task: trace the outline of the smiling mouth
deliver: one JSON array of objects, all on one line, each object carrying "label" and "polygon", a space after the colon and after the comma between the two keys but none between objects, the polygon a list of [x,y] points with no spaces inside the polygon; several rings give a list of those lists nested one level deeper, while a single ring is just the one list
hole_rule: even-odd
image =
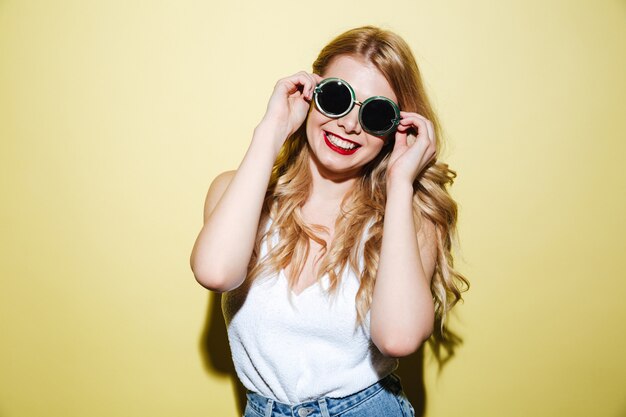
[{"label": "smiling mouth", "polygon": [[343,138],[337,136],[329,132],[324,131],[324,138],[327,145],[333,150],[343,155],[349,155],[355,153],[361,146],[361,145]]}]

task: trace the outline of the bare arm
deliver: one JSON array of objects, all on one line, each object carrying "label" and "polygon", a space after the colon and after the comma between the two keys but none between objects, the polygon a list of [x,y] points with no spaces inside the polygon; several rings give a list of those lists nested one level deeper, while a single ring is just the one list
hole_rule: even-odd
[{"label": "bare arm", "polygon": [[267,111],[262,121],[256,128],[250,145],[237,171],[221,174],[212,183],[205,200],[204,224],[195,242],[190,259],[191,268],[197,281],[203,286],[212,291],[223,292],[237,288],[245,278],[249,261],[252,254],[263,202],[269,181],[273,165],[283,142],[302,124],[309,108],[312,91],[318,80],[317,76],[303,72],[296,74],[278,81],[269,102]]},{"label": "bare arm", "polygon": [[403,357],[415,352],[432,333],[434,324],[434,305],[430,289],[430,285],[435,266],[437,251],[434,224],[422,217],[422,226],[418,234],[413,221],[413,209],[412,204],[413,190],[410,186],[389,190],[386,208],[381,253],[371,308],[371,338],[382,353],[392,357]]},{"label": "bare arm", "polygon": [[[371,306],[370,329],[372,340],[383,354],[394,357],[406,356],[416,351],[420,346],[432,333],[434,325],[434,304],[430,288],[431,281],[434,271],[437,253],[437,242],[434,224],[424,218],[420,219],[422,224],[418,234],[413,218],[413,183],[418,174],[429,164],[435,154],[434,128],[431,122],[417,113],[401,112],[402,119],[396,134],[396,141],[389,162],[387,172],[387,198],[380,258]],[[409,141],[409,133],[414,128],[418,133],[414,142]]]},{"label": "bare arm", "polygon": [[212,291],[223,292],[238,287],[244,280],[253,248],[265,192],[267,188],[276,153],[270,141],[273,131],[269,126],[259,126],[256,130],[251,144],[238,170],[224,173],[217,177],[210,186],[205,203],[204,224],[197,238],[192,251],[190,262],[196,280],[203,286]]}]

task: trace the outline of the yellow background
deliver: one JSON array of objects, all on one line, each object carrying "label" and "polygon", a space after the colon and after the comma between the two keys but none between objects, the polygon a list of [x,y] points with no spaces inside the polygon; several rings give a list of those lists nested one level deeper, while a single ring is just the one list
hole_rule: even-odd
[{"label": "yellow background", "polygon": [[[310,66],[319,49],[342,30],[369,23],[397,31],[412,47],[445,130],[447,147],[443,157],[459,174],[451,192],[459,204],[460,247],[455,264],[473,283],[451,324],[465,343],[439,375],[429,350],[424,357],[425,407],[425,416],[626,416],[626,276],[624,272],[626,192],[626,8],[624,0],[584,1],[320,1],[305,3],[285,1],[24,1],[0,0],[0,184],[2,189],[0,248],[0,417],[234,416],[241,411],[221,317],[215,314],[215,298],[195,282],[189,266],[190,251],[202,224],[202,209],[207,186],[218,173],[238,166],[276,80]],[[402,365],[407,392],[414,400],[420,388],[420,360],[408,359]]]}]

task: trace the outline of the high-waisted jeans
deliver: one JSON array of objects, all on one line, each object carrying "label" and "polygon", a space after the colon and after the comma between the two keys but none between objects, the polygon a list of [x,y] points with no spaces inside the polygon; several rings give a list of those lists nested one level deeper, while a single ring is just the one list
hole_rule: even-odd
[{"label": "high-waisted jeans", "polygon": [[415,417],[415,412],[404,392],[399,377],[392,373],[381,380],[358,392],[342,398],[323,397],[294,405],[281,403],[248,390],[247,394],[247,403],[243,417]]}]

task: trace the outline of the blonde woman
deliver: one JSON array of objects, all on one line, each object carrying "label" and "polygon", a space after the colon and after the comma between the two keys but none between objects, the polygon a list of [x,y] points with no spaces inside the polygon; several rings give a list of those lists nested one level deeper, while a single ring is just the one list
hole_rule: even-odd
[{"label": "blonde woman", "polygon": [[406,43],[395,33],[370,26],[347,31],[330,42],[320,53],[310,73],[303,71],[277,81],[265,114],[254,131],[249,148],[237,171],[223,173],[212,182],[206,198],[204,225],[194,245],[190,265],[199,284],[222,295],[222,306],[236,372],[247,391],[246,417],[296,416],[325,417],[411,416],[415,414],[396,374],[398,359],[414,352],[434,334],[443,334],[445,316],[460,298],[465,278],[453,269],[450,250],[457,219],[456,205],[445,189],[457,174],[436,159],[440,145],[440,127],[426,95],[415,59]]}]

